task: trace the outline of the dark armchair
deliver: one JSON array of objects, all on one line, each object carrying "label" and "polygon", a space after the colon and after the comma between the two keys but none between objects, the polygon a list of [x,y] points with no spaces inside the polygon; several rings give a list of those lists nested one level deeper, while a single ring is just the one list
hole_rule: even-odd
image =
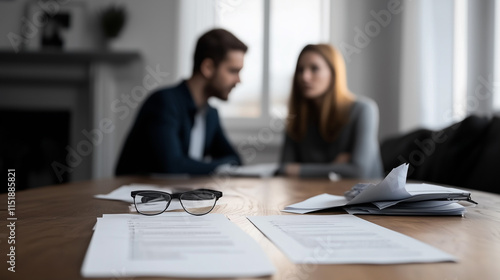
[{"label": "dark armchair", "polygon": [[385,172],[387,173],[395,167],[405,162],[409,163],[408,179],[419,180],[468,188],[496,193],[500,193],[500,117],[491,118],[471,116],[458,123],[438,131],[423,129],[416,130],[405,135],[389,138],[382,142],[381,149],[382,158]]}]

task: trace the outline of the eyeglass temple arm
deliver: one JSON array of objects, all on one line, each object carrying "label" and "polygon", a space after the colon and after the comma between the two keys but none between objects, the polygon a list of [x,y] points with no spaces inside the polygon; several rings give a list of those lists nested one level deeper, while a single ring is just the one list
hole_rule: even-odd
[{"label": "eyeglass temple arm", "polygon": [[214,193],[217,199],[218,199],[223,196],[223,193],[219,191],[208,189],[200,189],[198,190],[204,191],[208,191]]},{"label": "eyeglass temple arm", "polygon": [[213,193],[216,197],[216,199],[218,199],[223,196],[223,193],[219,191],[208,189],[197,189],[195,190],[190,191],[186,192],[178,193],[171,194],[172,198],[179,198],[182,194],[191,192],[196,191],[203,191]]},{"label": "eyeglass temple arm", "polygon": [[[216,196],[217,200],[223,196],[223,193],[219,191],[208,189],[198,189],[194,191],[205,191],[213,193]],[[141,202],[146,202],[154,200],[156,197],[154,198],[142,197]],[[131,193],[131,197],[135,198],[135,197],[138,193],[145,192],[147,191],[132,191]],[[179,198],[182,193],[177,193],[175,194],[171,194],[172,198]]]}]

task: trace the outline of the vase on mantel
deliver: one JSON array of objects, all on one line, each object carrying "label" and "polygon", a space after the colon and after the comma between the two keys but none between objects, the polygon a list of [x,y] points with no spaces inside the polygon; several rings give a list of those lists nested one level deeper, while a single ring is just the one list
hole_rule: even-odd
[{"label": "vase on mantel", "polygon": [[126,24],[127,14],[126,10],[124,6],[114,5],[112,4],[99,12],[99,18],[98,16],[100,30],[102,35],[102,46],[103,50],[108,51],[112,50],[112,44],[114,40],[118,37]]}]

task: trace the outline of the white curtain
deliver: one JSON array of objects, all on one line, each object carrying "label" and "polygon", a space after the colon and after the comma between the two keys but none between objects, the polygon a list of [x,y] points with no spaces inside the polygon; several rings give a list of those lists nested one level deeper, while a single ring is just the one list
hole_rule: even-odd
[{"label": "white curtain", "polygon": [[178,43],[178,51],[177,62],[178,68],[175,76],[175,80],[186,79],[191,75],[193,62],[193,58],[196,42],[199,36],[215,26],[216,20],[216,10],[224,7],[223,2],[216,0],[206,0],[202,1],[196,0],[183,0],[179,2],[179,20],[177,41]]},{"label": "white curtain", "polygon": [[[494,109],[497,115],[500,115],[500,51],[496,51],[494,55],[495,66],[494,69],[495,76],[494,87]],[[495,29],[495,41],[494,45],[496,50],[500,49],[500,1],[496,1],[495,4],[495,25],[494,23]]]},{"label": "white curtain", "polygon": [[480,1],[466,0],[458,0],[434,1],[430,0],[412,1],[403,1],[404,7],[402,33],[399,131],[406,131],[419,127],[437,129],[458,121],[471,114],[491,116],[494,110],[494,101],[498,100],[499,80],[498,65],[495,70],[495,57],[499,56],[500,49],[498,45],[498,33],[499,1],[491,0]]},{"label": "white curtain", "polygon": [[405,131],[419,127],[436,128],[447,124],[448,120],[449,110],[453,110],[453,42],[453,0],[439,1],[424,0],[420,1],[404,1],[405,9],[403,15],[401,61],[401,69],[399,127],[400,131]]},{"label": "white curtain", "polygon": [[499,1],[491,0],[475,1],[469,0],[468,7],[468,43],[467,100],[467,113],[486,116],[492,116],[495,91],[498,96],[498,85],[495,90],[495,84],[500,82],[499,73],[494,73],[495,69],[494,57],[499,55],[500,50],[500,46],[495,46],[495,25],[495,17],[499,17],[500,14],[496,13],[495,8]]}]

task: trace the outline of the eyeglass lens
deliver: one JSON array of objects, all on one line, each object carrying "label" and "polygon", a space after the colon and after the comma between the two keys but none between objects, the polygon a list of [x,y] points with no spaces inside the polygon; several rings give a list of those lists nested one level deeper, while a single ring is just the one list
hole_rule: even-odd
[{"label": "eyeglass lens", "polygon": [[216,201],[216,197],[213,193],[205,191],[199,190],[187,192],[182,194],[179,198],[184,209],[187,212],[194,215],[201,215],[209,213],[215,205]]},{"label": "eyeglass lens", "polygon": [[140,213],[147,215],[153,215],[161,213],[166,210],[171,200],[170,196],[157,193],[153,192],[141,192],[137,193],[134,199],[134,203],[137,211]]}]

